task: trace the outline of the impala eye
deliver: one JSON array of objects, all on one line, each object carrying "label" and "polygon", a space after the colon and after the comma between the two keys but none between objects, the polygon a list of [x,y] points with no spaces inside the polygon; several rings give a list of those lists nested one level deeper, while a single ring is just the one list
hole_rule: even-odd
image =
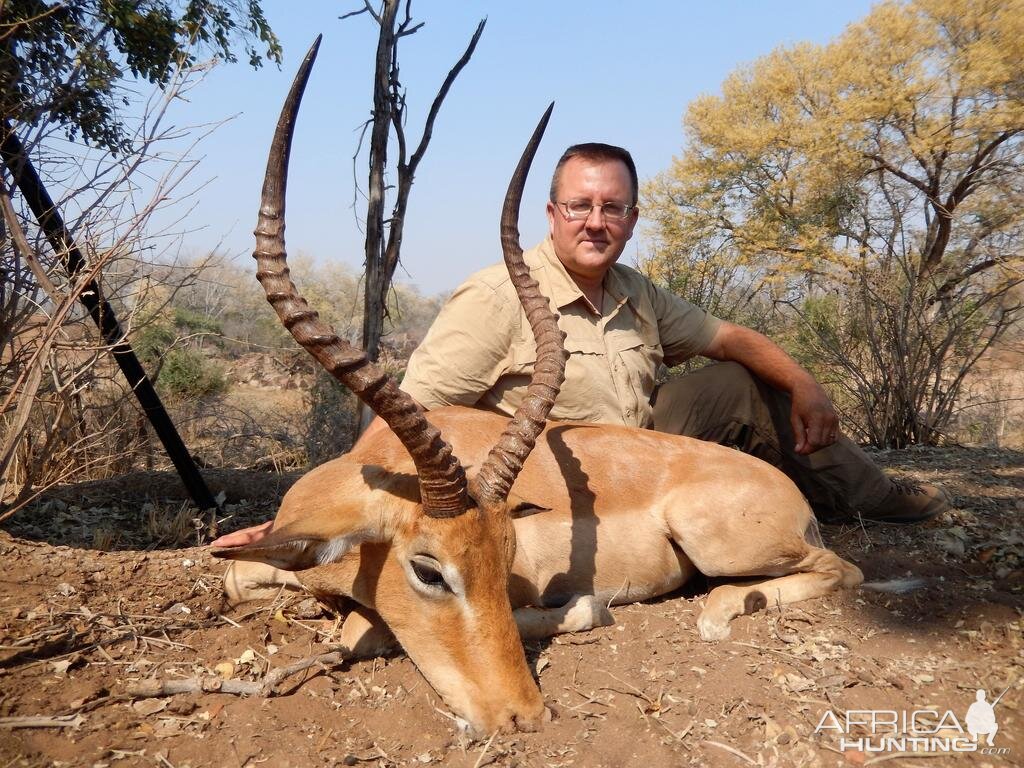
[{"label": "impala eye", "polygon": [[409,561],[413,572],[422,584],[435,589],[439,589],[448,592],[452,591],[442,575],[439,565],[435,559],[420,555],[416,555]]}]

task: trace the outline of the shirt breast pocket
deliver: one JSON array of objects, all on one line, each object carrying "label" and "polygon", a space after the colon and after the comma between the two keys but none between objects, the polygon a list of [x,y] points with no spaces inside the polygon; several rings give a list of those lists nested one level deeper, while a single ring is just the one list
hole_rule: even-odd
[{"label": "shirt breast pocket", "polygon": [[632,389],[639,408],[645,408],[649,402],[656,385],[658,371],[664,360],[663,350],[655,334],[645,334],[642,330],[630,329],[613,331],[608,337],[609,353],[615,356],[617,363]]}]

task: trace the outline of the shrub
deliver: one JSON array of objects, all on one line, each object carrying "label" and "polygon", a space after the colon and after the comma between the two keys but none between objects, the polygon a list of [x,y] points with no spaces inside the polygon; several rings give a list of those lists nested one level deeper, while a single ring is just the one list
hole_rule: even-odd
[{"label": "shrub", "polygon": [[172,349],[165,357],[156,384],[169,394],[179,397],[197,397],[224,392],[226,385],[223,370],[200,353],[188,348]]}]

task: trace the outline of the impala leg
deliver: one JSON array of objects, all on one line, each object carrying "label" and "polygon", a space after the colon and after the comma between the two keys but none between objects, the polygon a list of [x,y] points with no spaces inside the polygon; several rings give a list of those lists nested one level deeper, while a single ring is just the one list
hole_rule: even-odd
[{"label": "impala leg", "polygon": [[[614,625],[614,620],[611,613],[599,599],[592,595],[576,596],[564,606],[548,609],[531,607],[516,609],[513,614],[522,640],[542,639],[556,634],[583,631],[602,626]],[[400,644],[376,611],[357,604],[347,615],[341,629],[340,644],[351,650],[353,658],[362,659],[387,655],[401,650]]]},{"label": "impala leg", "polygon": [[706,641],[721,640],[730,635],[729,622],[737,616],[751,613],[772,605],[782,605],[822,596],[838,587],[851,588],[863,582],[862,571],[829,550],[805,545],[807,553],[787,566],[774,561],[766,571],[793,571],[790,575],[742,584],[728,584],[717,587],[710,592],[697,624],[701,638]]},{"label": "impala leg", "polygon": [[513,614],[520,636],[524,640],[542,639],[556,634],[583,631],[602,626],[609,626],[615,623],[613,616],[604,603],[594,595],[578,595],[562,606],[548,609],[532,607],[525,607],[514,610]]},{"label": "impala leg", "polygon": [[236,560],[230,562],[224,576],[224,604],[226,608],[233,608],[242,603],[259,599],[271,599],[277,596],[283,587],[288,589],[301,590],[302,586],[293,572],[281,570],[263,562]]},{"label": "impala leg", "polygon": [[352,651],[353,658],[362,659],[388,655],[399,651],[402,647],[376,611],[357,604],[347,615],[342,626],[340,640],[341,644]]}]

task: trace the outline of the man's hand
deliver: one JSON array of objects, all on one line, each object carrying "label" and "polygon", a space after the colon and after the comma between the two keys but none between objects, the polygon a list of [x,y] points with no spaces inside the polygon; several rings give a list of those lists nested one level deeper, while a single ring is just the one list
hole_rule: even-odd
[{"label": "man's hand", "polygon": [[835,443],[838,432],[838,419],[830,399],[825,391],[813,378],[808,377],[795,385],[791,390],[792,405],[790,418],[796,442],[795,453],[806,455]]},{"label": "man's hand", "polygon": [[792,404],[790,419],[795,439],[794,452],[803,455],[809,454],[835,442],[838,432],[838,418],[827,394],[811,375],[783,350],[762,334],[747,328],[723,321],[712,340],[702,352],[706,356],[717,360],[737,362],[774,388],[790,393]]},{"label": "man's hand", "polygon": [[271,520],[259,525],[233,532],[220,537],[213,541],[209,546],[222,547],[236,547],[251,544],[259,541],[265,537],[271,532],[274,520]]}]

